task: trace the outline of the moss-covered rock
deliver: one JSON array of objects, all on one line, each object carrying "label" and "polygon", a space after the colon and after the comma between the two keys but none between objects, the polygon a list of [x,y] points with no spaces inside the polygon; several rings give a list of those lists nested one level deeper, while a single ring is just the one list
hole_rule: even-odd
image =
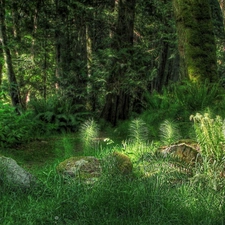
[{"label": "moss-covered rock", "polygon": [[112,156],[114,165],[113,168],[115,169],[115,173],[116,172],[123,175],[127,175],[132,173],[133,165],[129,157],[126,155],[122,153],[118,152],[114,152]]},{"label": "moss-covered rock", "polygon": [[80,179],[80,180],[88,182],[89,181],[93,180],[101,175],[101,167],[100,162],[97,158],[90,156],[80,156],[78,157],[72,157],[68,159],[65,160],[58,165],[56,169],[57,169],[58,173],[62,174],[65,177],[71,177]]},{"label": "moss-covered rock", "polygon": [[180,141],[175,144],[168,146],[162,146],[162,147],[158,149],[157,153],[159,153],[163,155],[164,156],[169,156],[175,158],[176,158],[189,164],[196,162],[196,160],[199,161],[201,160],[200,149],[199,145],[195,142],[191,142],[191,140],[182,140],[184,141]]}]

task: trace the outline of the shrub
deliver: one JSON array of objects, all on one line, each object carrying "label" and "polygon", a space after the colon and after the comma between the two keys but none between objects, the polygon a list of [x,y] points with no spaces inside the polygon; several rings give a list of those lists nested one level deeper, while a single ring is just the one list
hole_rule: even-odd
[{"label": "shrub", "polygon": [[30,116],[30,112],[26,112],[21,114],[22,115],[18,115],[13,107],[8,104],[3,104],[5,103],[0,102],[0,146],[3,147],[7,147],[20,143],[31,140],[32,139],[34,134],[32,133],[34,123],[33,122]]},{"label": "shrub", "polygon": [[46,133],[50,128],[50,130],[58,132],[67,131],[77,131],[80,123],[82,122],[84,118],[88,113],[83,111],[81,111],[81,105],[77,104],[74,103],[72,99],[68,98],[66,99],[62,97],[56,96],[52,96],[46,100],[44,99],[34,100],[30,102],[30,107],[31,109],[34,113],[34,117],[38,124],[39,122],[42,126],[44,132],[46,129]]}]

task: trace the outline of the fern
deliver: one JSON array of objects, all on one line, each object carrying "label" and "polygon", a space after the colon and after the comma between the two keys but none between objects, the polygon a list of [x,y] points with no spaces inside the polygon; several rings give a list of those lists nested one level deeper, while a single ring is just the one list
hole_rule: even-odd
[{"label": "fern", "polygon": [[173,121],[165,120],[160,126],[160,138],[163,144],[168,145],[169,145],[179,140],[180,139],[180,135],[178,127]]},{"label": "fern", "polygon": [[52,129],[53,132],[76,131],[80,124],[88,114],[87,112],[81,112],[80,108],[84,106],[82,106],[78,104],[75,104],[72,99],[68,98],[66,99],[62,97],[55,95],[57,96],[53,96],[46,100],[41,99],[39,100],[31,101],[30,104],[30,108],[33,110],[34,114],[34,118],[35,118],[39,128],[41,127],[42,133],[48,132]]},{"label": "fern", "polygon": [[203,155],[210,159],[217,159],[215,160],[220,161],[223,159],[224,155],[224,146],[225,142],[224,131],[224,126],[225,126],[224,122],[220,116],[216,116],[216,118],[212,118],[211,114],[209,113],[199,114],[201,113],[196,113],[196,115],[191,115],[190,120],[193,120],[196,137],[201,147],[202,156]]},{"label": "fern", "polygon": [[141,143],[147,141],[148,137],[148,130],[145,122],[141,119],[135,119],[131,121],[129,129],[130,136],[133,141],[137,143]]},{"label": "fern", "polygon": [[192,83],[184,80],[182,84],[176,84],[171,87],[174,94],[174,98],[178,103],[189,111],[194,111],[203,110],[208,107],[212,105],[215,101],[216,100],[220,98],[220,91],[221,89],[218,84],[210,84],[210,85],[206,82],[202,84]]},{"label": "fern", "polygon": [[80,131],[80,137],[83,145],[84,151],[86,151],[90,149],[94,146],[95,142],[95,140],[98,136],[99,132],[99,128],[97,124],[93,119],[90,119],[81,124]]}]

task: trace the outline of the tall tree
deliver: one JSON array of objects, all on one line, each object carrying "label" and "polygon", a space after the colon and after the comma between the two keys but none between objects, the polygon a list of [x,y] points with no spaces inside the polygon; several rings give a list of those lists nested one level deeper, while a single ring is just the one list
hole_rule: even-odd
[{"label": "tall tree", "polygon": [[60,87],[60,91],[67,97],[73,98],[75,102],[80,104],[85,105],[87,96],[86,95],[88,71],[87,68],[87,47],[86,24],[86,15],[85,0],[80,0],[78,4],[78,2],[64,2],[57,0],[55,0],[56,12],[56,25],[55,33],[56,61],[56,76],[58,80],[58,86]]},{"label": "tall tree", "polygon": [[20,104],[19,91],[19,89],[16,78],[13,68],[12,60],[10,51],[7,38],[5,22],[5,0],[0,0],[0,41],[2,45],[5,59],[5,63],[7,67],[8,83],[9,81],[10,89],[10,93],[12,104],[17,110],[18,112],[18,108]]},{"label": "tall tree", "polygon": [[155,47],[159,52],[157,56],[158,60],[155,60],[158,62],[157,67],[157,75],[152,82],[152,89],[159,91],[171,81],[176,81],[179,79],[178,72],[176,66],[178,59],[178,52],[176,48],[176,39],[175,22],[172,9],[172,4],[170,0],[159,0],[155,1],[154,8],[154,19],[158,21],[156,28],[161,31],[154,34],[159,37]]},{"label": "tall tree", "polygon": [[177,0],[173,0],[173,4],[176,20],[177,25],[178,41],[178,45],[181,63],[181,75],[184,79],[188,77],[191,81],[196,82],[200,82],[207,80],[210,82],[215,82],[218,80],[216,58],[216,46],[214,34],[213,30],[213,26],[211,14],[211,10],[209,0],[182,0],[184,1]]},{"label": "tall tree", "polygon": [[113,14],[115,7],[115,0],[107,0],[103,1],[93,0],[89,2],[93,10],[89,10],[88,15],[87,31],[88,51],[89,88],[88,92],[89,94],[89,102],[88,104],[93,112],[99,105],[100,99],[99,97],[101,89],[103,91],[104,84],[103,79],[98,79],[102,76],[100,74],[104,73],[104,69],[107,70],[107,62],[110,61],[106,58],[105,54],[110,48],[112,29],[114,22],[115,17]]},{"label": "tall tree", "polygon": [[131,107],[131,91],[128,84],[126,82],[126,74],[128,74],[129,63],[131,63],[132,55],[133,40],[134,28],[135,6],[136,2],[135,0],[118,0],[118,18],[116,26],[115,32],[112,43],[112,50],[116,53],[111,65],[112,66],[107,83],[106,90],[107,92],[105,105],[102,112],[101,117],[115,125],[116,125],[119,119],[123,120],[128,118],[130,113]]}]

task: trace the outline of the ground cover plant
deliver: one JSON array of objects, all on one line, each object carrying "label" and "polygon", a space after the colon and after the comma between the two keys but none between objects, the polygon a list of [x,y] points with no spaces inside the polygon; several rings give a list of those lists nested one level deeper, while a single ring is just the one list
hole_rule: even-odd
[{"label": "ground cover plant", "polygon": [[[56,171],[57,164],[70,156],[88,154],[87,150],[90,139],[85,135],[83,139],[75,134],[66,134],[45,139],[23,145],[13,150],[1,150],[1,154],[15,158],[19,163],[34,174],[39,180],[38,186],[26,192],[20,190],[14,191],[3,184],[0,189],[0,220],[1,224],[80,224],[181,224],[224,224],[224,212],[225,208],[224,199],[224,178],[220,175],[221,163],[211,163],[209,155],[205,154],[204,163],[193,166],[190,173],[185,170],[191,166],[183,164],[182,168],[168,158],[155,155],[160,143],[156,141],[149,141],[145,123],[140,119],[134,119],[127,128],[127,139],[120,143],[113,144],[113,140],[105,137],[100,138],[98,145],[90,146],[93,155],[101,159],[113,152],[117,151],[129,156],[133,164],[133,173],[127,176],[111,174],[107,164],[104,164],[102,175],[96,183],[90,185],[77,181],[65,182]],[[96,128],[96,122],[89,120],[80,127],[83,134],[87,135],[92,128]],[[166,136],[162,131],[163,144],[171,142],[171,135]],[[161,130],[166,127],[167,122],[162,124]],[[91,139],[94,132],[90,132]],[[96,140],[96,134],[92,137]]]}]

